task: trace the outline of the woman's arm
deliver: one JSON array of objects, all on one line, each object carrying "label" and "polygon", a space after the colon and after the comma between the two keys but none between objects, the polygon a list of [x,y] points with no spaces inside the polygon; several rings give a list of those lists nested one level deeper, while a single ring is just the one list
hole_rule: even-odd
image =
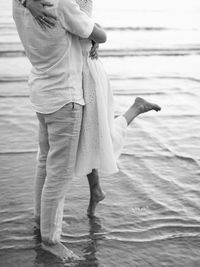
[{"label": "woman's arm", "polygon": [[[45,0],[26,0],[26,6],[29,11],[36,20],[41,27],[46,28],[50,28],[55,26],[56,22],[56,17],[54,16],[49,12],[45,9],[45,6],[53,6],[52,4]],[[91,34],[89,37],[89,39],[97,43],[102,43],[106,42],[106,34],[104,30],[97,24],[96,23]],[[20,0],[22,1],[24,0]]]},{"label": "woman's arm", "polygon": [[55,26],[57,18],[49,12],[47,11],[45,7],[51,7],[54,5],[49,2],[45,0],[19,0],[30,12],[40,26],[45,29],[47,28],[51,28]]}]

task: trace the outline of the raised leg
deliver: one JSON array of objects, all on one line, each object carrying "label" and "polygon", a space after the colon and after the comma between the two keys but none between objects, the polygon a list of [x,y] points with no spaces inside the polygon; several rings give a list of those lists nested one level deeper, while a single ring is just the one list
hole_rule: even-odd
[{"label": "raised leg", "polygon": [[98,203],[104,199],[105,197],[105,195],[102,190],[100,185],[98,171],[94,169],[93,169],[91,173],[87,175],[90,191],[90,200],[89,205],[87,211],[87,215],[90,217],[94,217],[96,208]]},{"label": "raised leg", "polygon": [[128,125],[138,116],[143,113],[145,113],[152,110],[158,111],[157,112],[161,110],[161,107],[156,104],[152,103],[149,102],[142,98],[138,97],[135,100],[134,104],[131,106],[123,116],[124,116],[126,120]]}]

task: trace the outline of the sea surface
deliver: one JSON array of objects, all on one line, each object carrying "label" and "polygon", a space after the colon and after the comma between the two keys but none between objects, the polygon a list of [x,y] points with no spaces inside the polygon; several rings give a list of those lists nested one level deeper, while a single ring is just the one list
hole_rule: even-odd
[{"label": "sea surface", "polygon": [[27,80],[30,64],[24,55],[11,15],[11,0],[0,0],[0,267],[61,267],[65,266],[94,267],[200,267],[200,19],[200,0],[125,0],[121,1],[111,0],[95,0],[95,20],[104,26],[108,35],[108,42],[100,47],[100,55],[110,78],[115,97],[116,114],[121,114],[134,100],[136,96],[141,96],[162,106],[161,113],[150,112],[136,119],[129,128],[125,146],[119,162],[120,170],[118,174],[101,179],[102,186],[106,194],[106,199],[98,206],[96,218],[89,220],[86,215],[89,193],[86,177],[74,178],[66,197],[62,241],[71,249],[83,258],[81,262],[64,264],[49,254],[41,250],[37,234],[34,230],[33,213],[33,187],[35,171],[37,144],[37,121],[29,102]]}]

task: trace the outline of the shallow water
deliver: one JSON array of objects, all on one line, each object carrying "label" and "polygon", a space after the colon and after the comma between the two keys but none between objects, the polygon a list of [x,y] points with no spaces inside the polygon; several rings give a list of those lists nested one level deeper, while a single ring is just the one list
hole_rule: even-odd
[{"label": "shallow water", "polygon": [[[199,71],[200,67],[199,34],[200,29],[199,16],[200,6],[198,1],[180,0],[169,1],[147,0],[138,1],[126,0],[119,2],[112,0],[96,0],[95,18],[108,30],[108,43],[101,47],[102,60],[109,75],[115,96],[117,114],[123,112],[138,94],[162,105],[162,112],[158,113],[151,112],[140,117],[130,126],[120,163],[120,173],[107,178],[102,178],[101,182],[107,197],[98,207],[96,219],[89,220],[86,215],[89,194],[86,178],[74,178],[66,199],[62,241],[84,259],[78,263],[69,263],[64,266],[88,266],[158,267],[162,266],[173,267],[200,267],[200,211],[199,207],[200,197],[199,193],[200,187],[200,154],[200,105],[200,80]],[[37,146],[37,121],[34,113],[31,109],[28,97],[27,79],[30,67],[19,41],[11,16],[11,1],[1,0],[0,9],[0,151],[0,267],[26,267],[33,266],[60,267],[65,265],[40,249],[38,235],[33,229],[33,187]]]}]

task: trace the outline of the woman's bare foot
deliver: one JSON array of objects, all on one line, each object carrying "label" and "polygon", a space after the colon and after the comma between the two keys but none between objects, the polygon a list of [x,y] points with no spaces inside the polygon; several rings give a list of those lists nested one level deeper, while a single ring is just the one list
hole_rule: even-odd
[{"label": "woman's bare foot", "polygon": [[133,120],[138,116],[143,113],[145,113],[149,111],[154,110],[157,112],[161,110],[161,107],[156,104],[149,102],[142,98],[138,97],[135,100],[134,104],[132,105],[124,115],[124,116],[127,121],[128,126],[132,121]]},{"label": "woman's bare foot", "polygon": [[161,110],[161,107],[156,104],[149,102],[142,98],[138,97],[135,100],[135,104],[134,102],[133,107],[135,107],[139,109],[139,114],[147,112],[151,110],[153,110],[157,111],[157,112]]},{"label": "woman's bare foot", "polygon": [[99,187],[100,186],[96,185],[92,188],[91,193],[91,195],[89,205],[87,211],[87,215],[90,217],[94,217],[95,215],[95,211],[98,204],[100,202],[105,199],[105,195]]},{"label": "woman's bare foot", "polygon": [[64,261],[68,261],[71,260],[73,261],[80,260],[80,257],[79,257],[66,247],[61,243],[60,242],[52,245],[49,245],[45,243],[42,243],[41,247],[46,251],[47,251],[54,255],[60,259]]}]

